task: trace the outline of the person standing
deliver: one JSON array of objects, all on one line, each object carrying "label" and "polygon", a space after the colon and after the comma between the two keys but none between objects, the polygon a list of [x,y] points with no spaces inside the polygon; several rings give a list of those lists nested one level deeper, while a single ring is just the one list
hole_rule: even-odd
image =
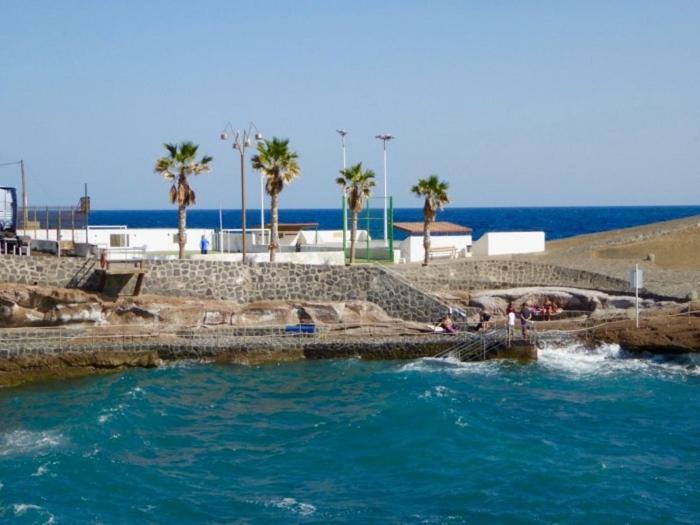
[{"label": "person standing", "polygon": [[532,318],[532,313],[528,305],[525,303],[522,307],[520,312],[521,328],[522,335],[523,339],[528,340],[528,332],[530,327],[530,323]]},{"label": "person standing", "polygon": [[209,243],[209,241],[204,234],[201,236],[200,243],[200,251],[203,255],[208,253]]},{"label": "person standing", "polygon": [[507,331],[508,345],[509,347],[513,338],[516,321],[516,315],[512,307],[509,307],[507,313]]}]

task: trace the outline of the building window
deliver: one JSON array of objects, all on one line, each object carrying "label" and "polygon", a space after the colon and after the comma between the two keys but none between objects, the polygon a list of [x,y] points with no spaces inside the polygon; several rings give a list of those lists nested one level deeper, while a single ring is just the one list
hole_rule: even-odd
[{"label": "building window", "polygon": [[129,241],[128,243],[129,238],[127,234],[110,234],[110,247],[129,247]]}]

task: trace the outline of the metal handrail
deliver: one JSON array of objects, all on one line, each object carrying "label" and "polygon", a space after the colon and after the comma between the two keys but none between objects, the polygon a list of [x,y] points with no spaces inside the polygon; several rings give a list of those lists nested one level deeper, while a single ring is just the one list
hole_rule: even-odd
[{"label": "metal handrail", "polygon": [[[214,338],[219,345],[224,338],[259,338],[270,337],[270,334],[254,335],[245,335],[230,333],[259,330],[283,330],[285,325],[271,325],[251,326],[208,326],[204,328],[178,329],[158,326],[148,327],[148,331],[130,331],[137,328],[132,325],[112,325],[107,329],[122,330],[115,333],[100,333],[94,331],[92,326],[58,327],[24,327],[0,329],[0,341],[14,341],[41,342],[45,344],[55,344],[62,348],[72,345],[74,341],[121,341],[123,346],[127,340],[131,343],[138,339],[156,339],[162,337],[171,337],[178,340],[202,341]],[[372,334],[372,329],[397,327],[404,328],[400,321],[384,323],[361,323],[329,325],[320,327],[313,334],[303,333],[280,333],[279,336],[294,338],[310,338],[323,339],[332,336],[358,337]],[[488,352],[491,344],[502,343],[494,339],[498,334],[494,330],[482,334],[479,339],[457,340],[453,346],[439,353],[434,357],[443,357],[458,351],[463,355],[468,355],[467,350],[478,344],[483,352]],[[547,333],[558,334],[572,334],[596,330],[601,328],[623,323],[630,323],[630,318],[600,323],[592,326],[568,330],[548,330]],[[409,334],[398,334],[402,337],[419,338],[442,336],[453,338],[460,335],[429,332],[420,332]],[[669,318],[700,315],[700,309],[665,315],[661,318]],[[532,323],[532,327],[530,341],[536,344],[541,335],[537,328],[537,323]],[[348,329],[366,329],[366,332],[347,334]],[[128,327],[129,331],[123,329]]]}]

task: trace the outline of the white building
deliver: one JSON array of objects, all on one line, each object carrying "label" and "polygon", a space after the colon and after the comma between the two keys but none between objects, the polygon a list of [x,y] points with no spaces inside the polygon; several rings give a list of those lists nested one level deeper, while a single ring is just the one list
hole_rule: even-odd
[{"label": "white building", "polygon": [[[431,259],[440,258],[471,257],[472,235],[471,228],[448,222],[437,221],[431,225],[431,246],[429,255]],[[400,262],[423,262],[425,253],[423,242],[424,226],[423,222],[394,222],[394,228],[409,235],[399,243]]]},{"label": "white building", "polygon": [[534,231],[530,232],[492,232],[486,233],[479,239],[474,244],[472,252],[476,256],[489,256],[540,253],[545,251],[545,232],[541,231]]}]

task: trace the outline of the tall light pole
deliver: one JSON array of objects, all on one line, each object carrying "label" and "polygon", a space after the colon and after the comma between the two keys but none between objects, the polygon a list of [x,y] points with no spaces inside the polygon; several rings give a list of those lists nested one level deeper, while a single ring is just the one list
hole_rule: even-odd
[{"label": "tall light pole", "polygon": [[384,241],[386,242],[388,238],[388,197],[387,174],[387,142],[395,138],[394,136],[385,133],[383,134],[379,134],[375,137],[383,142],[383,157],[384,179],[384,213],[383,217],[384,221]]},{"label": "tall light pole", "polygon": [[264,227],[264,194],[265,178],[261,171],[260,176],[260,233],[262,237],[262,243],[265,244],[266,242]]},{"label": "tall light pole", "polygon": [[[337,129],[336,132],[340,135],[341,139],[342,155],[342,160],[343,170],[347,169],[346,168],[346,152],[345,137],[348,133],[348,131],[344,129]],[[347,206],[343,203],[343,233],[347,228]],[[345,197],[345,191],[346,190],[342,189],[343,200]]]},{"label": "tall light pole", "polygon": [[232,145],[233,149],[238,150],[240,155],[241,189],[241,219],[242,241],[242,261],[245,262],[247,254],[247,247],[246,206],[245,163],[245,151],[252,144],[251,137],[253,130],[255,130],[254,139],[259,142],[263,140],[262,134],[252,121],[247,130],[235,130],[229,121],[224,128],[220,135],[221,140],[225,141],[229,140],[228,130],[232,133]]}]

